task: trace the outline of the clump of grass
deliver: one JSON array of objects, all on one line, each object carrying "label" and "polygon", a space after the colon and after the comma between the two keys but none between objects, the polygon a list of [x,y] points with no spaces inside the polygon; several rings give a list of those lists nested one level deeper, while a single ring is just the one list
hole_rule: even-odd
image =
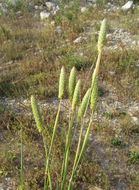
[{"label": "clump of grass", "polygon": [[[101,54],[103,48],[105,35],[105,26],[106,22],[105,19],[102,23],[100,34],[98,42],[98,52],[99,54],[95,69],[92,75],[92,82],[90,86],[80,104],[81,84],[81,80],[79,79],[76,84],[76,71],[74,67],[72,69],[69,78],[69,98],[70,102],[69,111],[69,117],[67,133],[65,137],[65,145],[63,161],[61,169],[61,174],[60,179],[56,183],[56,189],[65,190],[65,189],[69,190],[73,189],[78,170],[83,156],[85,152],[87,143],[89,138],[90,131],[92,126],[93,116],[96,109],[97,100],[98,96],[98,89],[99,69]],[[42,137],[44,145],[45,153],[45,158],[46,158],[45,162],[44,185],[44,190],[48,190],[48,189],[52,190],[54,186],[53,177],[53,167],[52,163],[53,157],[53,148],[56,135],[57,131],[57,128],[59,120],[62,101],[64,97],[66,86],[66,79],[65,81],[66,76],[64,67],[62,67],[59,80],[59,93],[58,91],[59,104],[57,113],[54,124],[51,139],[49,143],[47,139],[46,134],[47,128],[45,128],[42,116],[37,102],[34,96],[31,96],[31,105],[33,114],[36,124],[38,131]],[[73,160],[71,171],[70,170],[69,164],[71,156],[71,148],[74,136],[73,135],[74,124],[76,117],[76,111],[78,118],[79,136],[76,149],[75,156]],[[84,119],[90,106],[91,111],[91,115],[89,119],[89,122],[84,135],[83,136],[83,132],[85,121]]]},{"label": "clump of grass", "polygon": [[117,136],[115,139],[114,137],[111,141],[111,144],[116,147],[121,147],[122,146],[122,142]]},{"label": "clump of grass", "polygon": [[130,162],[134,164],[138,164],[139,162],[139,148],[138,147],[134,147],[134,149],[133,147],[129,154],[129,158]]}]

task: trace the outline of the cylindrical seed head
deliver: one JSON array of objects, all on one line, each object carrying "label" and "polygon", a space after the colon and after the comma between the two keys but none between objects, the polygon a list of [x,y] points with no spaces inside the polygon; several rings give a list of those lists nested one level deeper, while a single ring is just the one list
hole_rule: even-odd
[{"label": "cylindrical seed head", "polygon": [[58,98],[61,99],[62,99],[64,95],[65,83],[65,68],[63,67],[62,66],[59,80],[59,91]]},{"label": "cylindrical seed head", "polygon": [[78,121],[79,121],[84,117],[84,113],[85,114],[88,107],[88,106],[90,99],[91,92],[91,88],[89,88],[84,96],[78,111]]},{"label": "cylindrical seed head", "polygon": [[36,124],[37,128],[40,133],[43,131],[43,123],[41,115],[39,108],[39,107],[36,100],[34,96],[32,94],[31,99],[31,105],[33,114]]},{"label": "cylindrical seed head", "polygon": [[96,66],[92,75],[92,79],[91,88],[93,88],[95,80],[97,79],[95,78],[98,78],[99,69],[99,65],[96,65]]},{"label": "cylindrical seed head", "polygon": [[96,107],[97,103],[98,93],[98,78],[96,77],[93,84],[92,88],[91,97],[91,105],[90,106],[93,112],[95,112]]},{"label": "cylindrical seed head", "polygon": [[69,84],[68,88],[69,96],[70,101],[72,102],[74,92],[76,84],[76,69],[77,68],[73,67],[70,73],[69,80]]},{"label": "cylindrical seed head", "polygon": [[107,28],[106,24],[107,26],[106,22],[107,24],[106,19],[104,19],[101,24],[99,35],[98,40],[98,52],[102,52],[101,51],[105,43],[106,39],[106,28]]},{"label": "cylindrical seed head", "polygon": [[81,80],[78,80],[77,84],[76,84],[73,96],[72,103],[72,111],[74,111],[79,101],[80,97],[81,84]]}]

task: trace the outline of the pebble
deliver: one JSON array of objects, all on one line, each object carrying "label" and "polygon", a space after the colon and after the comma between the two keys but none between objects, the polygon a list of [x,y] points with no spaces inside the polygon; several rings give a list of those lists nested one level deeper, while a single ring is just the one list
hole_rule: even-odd
[{"label": "pebble", "polygon": [[135,117],[131,117],[134,124],[139,125],[139,118]]},{"label": "pebble", "polygon": [[48,10],[51,11],[55,8],[55,4],[51,2],[47,2],[45,3]]},{"label": "pebble", "polygon": [[59,34],[62,34],[63,30],[62,30],[61,26],[57,26],[56,28],[56,32]]},{"label": "pebble", "polygon": [[40,14],[40,19],[43,20],[44,20],[50,17],[50,12],[48,12],[45,10],[46,11],[41,11]]},{"label": "pebble", "polygon": [[134,5],[133,1],[128,1],[126,4],[121,7],[122,11],[126,12],[130,10],[134,9]]},{"label": "pebble", "polygon": [[75,44],[81,43],[86,40],[88,39],[85,37],[80,36],[76,38],[73,42]]},{"label": "pebble", "polygon": [[88,11],[88,8],[86,7],[81,7],[81,13],[84,13]]}]

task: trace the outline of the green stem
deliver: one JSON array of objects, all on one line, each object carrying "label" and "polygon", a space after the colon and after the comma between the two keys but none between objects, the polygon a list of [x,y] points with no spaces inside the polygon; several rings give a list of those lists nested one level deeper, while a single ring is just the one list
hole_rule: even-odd
[{"label": "green stem", "polygon": [[22,124],[21,127],[20,136],[21,144],[21,148],[20,152],[21,150],[20,155],[21,153],[20,164],[21,167],[20,172],[20,182],[21,190],[25,189],[24,188],[24,179],[23,174],[24,176],[23,171],[23,133]]},{"label": "green stem", "polygon": [[72,130],[74,118],[74,113],[72,113],[72,114],[69,118],[69,125],[68,132],[66,138],[65,154],[62,168],[62,179],[61,190],[65,190],[65,184],[67,175],[69,160],[70,146],[71,142]]},{"label": "green stem", "polygon": [[[53,132],[52,136],[49,150],[46,161],[45,173],[47,174],[49,166],[49,164],[51,156],[52,148],[53,146],[56,133],[56,131],[58,123],[60,112],[61,104],[62,100],[60,98],[60,100],[57,113],[54,126],[53,131]],[[50,185],[50,189],[52,189],[52,184],[48,184]],[[48,180],[51,181],[49,178],[51,176],[48,176]],[[45,178],[45,182],[46,184],[46,176]],[[45,188],[43,189],[46,190]],[[43,185],[45,186],[45,184]]]},{"label": "green stem", "polygon": [[[47,173],[45,169],[44,178],[44,190],[48,190],[48,184],[51,190],[52,190],[52,182],[50,172],[50,168],[48,167]],[[45,161],[46,159],[45,163],[45,167],[46,169],[46,164],[48,153],[46,142],[45,134],[43,132],[42,137],[43,137],[43,141],[45,152]],[[47,180],[47,174],[48,176],[48,183]]]},{"label": "green stem", "polygon": [[70,190],[72,185],[72,181],[74,176],[76,164],[78,159],[79,154],[81,145],[81,142],[83,130],[84,123],[81,124],[81,125],[79,137],[78,143],[75,156],[74,162],[72,170],[72,173],[69,181],[68,190]]},{"label": "green stem", "polygon": [[85,135],[83,143],[81,149],[77,162],[75,168],[75,172],[77,170],[79,163],[82,157],[86,147],[88,140],[89,134],[91,127],[93,119],[93,112],[92,112],[89,124]]},{"label": "green stem", "polygon": [[98,76],[100,64],[102,53],[102,51],[100,51],[98,55],[98,56],[95,69],[93,75],[91,88],[92,88],[95,80],[96,76]]},{"label": "green stem", "polygon": [[82,123],[80,131],[79,139],[78,143],[75,157],[73,166],[72,171],[72,173],[69,181],[68,190],[71,190],[72,188],[73,179],[75,175],[77,170],[83,154],[85,150],[87,142],[88,142],[88,138],[92,122],[92,118],[93,114],[92,112],[89,124],[86,132],[82,146],[81,145],[81,140],[83,129],[84,123]]}]

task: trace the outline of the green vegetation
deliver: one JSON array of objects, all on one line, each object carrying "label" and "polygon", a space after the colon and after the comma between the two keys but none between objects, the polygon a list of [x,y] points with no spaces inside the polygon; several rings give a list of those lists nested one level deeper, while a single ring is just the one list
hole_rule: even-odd
[{"label": "green vegetation", "polygon": [[139,151],[138,147],[133,147],[135,148],[132,148],[129,154],[129,158],[132,164],[133,163],[138,164],[139,162]]}]

